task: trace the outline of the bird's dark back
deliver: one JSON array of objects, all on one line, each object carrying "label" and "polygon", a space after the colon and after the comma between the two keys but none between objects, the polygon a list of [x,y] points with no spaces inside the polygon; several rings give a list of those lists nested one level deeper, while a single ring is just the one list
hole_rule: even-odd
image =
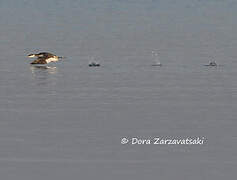
[{"label": "bird's dark back", "polygon": [[36,55],[39,57],[42,57],[47,58],[54,57],[56,55],[46,52],[42,52]]}]

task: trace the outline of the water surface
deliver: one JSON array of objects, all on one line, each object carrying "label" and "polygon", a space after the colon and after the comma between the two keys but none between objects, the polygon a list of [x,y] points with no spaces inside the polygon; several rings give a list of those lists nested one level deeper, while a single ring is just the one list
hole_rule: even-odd
[{"label": "water surface", "polygon": [[[180,180],[191,179],[196,180],[205,179],[212,180],[233,179],[236,175],[236,144],[237,70],[236,55],[237,41],[236,34],[237,30],[236,15],[237,5],[234,0],[221,1],[217,0],[169,0],[165,1],[159,0],[100,0],[40,1],[32,0],[12,1],[1,0],[0,5],[0,48],[1,52],[0,65],[0,171],[1,179],[33,180],[48,179],[52,180],[77,179],[122,179],[139,180],[147,179]],[[173,145],[124,145],[120,143],[122,137],[152,138],[157,136],[180,138],[185,137],[205,137],[205,145]],[[44,67],[30,66],[27,54],[41,51],[48,51],[67,58],[63,61]],[[158,50],[162,67],[151,66],[156,61],[151,53]],[[88,67],[88,62],[94,58],[101,63],[101,67],[95,68]],[[213,58],[221,67],[203,67]]]}]

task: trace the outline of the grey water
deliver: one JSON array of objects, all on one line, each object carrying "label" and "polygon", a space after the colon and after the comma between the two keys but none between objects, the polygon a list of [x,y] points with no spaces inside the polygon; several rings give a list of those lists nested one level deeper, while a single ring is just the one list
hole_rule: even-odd
[{"label": "grey water", "polygon": [[[237,110],[237,23],[236,19],[237,5],[235,0],[124,0],[40,0],[0,0],[0,179],[21,180],[66,180],[76,179],[119,180],[124,179],[135,180],[154,179],[171,180],[219,180],[236,178],[237,158]],[[177,139],[203,137],[205,140],[203,145],[131,144],[132,137],[143,139],[151,139],[156,137]],[[30,65],[31,59],[27,59],[27,54],[40,52],[47,51],[66,58],[60,62],[41,67]],[[156,60],[152,54],[153,50],[158,52],[162,67],[151,66]],[[101,67],[87,67],[92,58],[100,63]],[[220,65],[216,67],[203,66],[213,59]],[[121,145],[121,139],[126,137],[130,142]]]}]

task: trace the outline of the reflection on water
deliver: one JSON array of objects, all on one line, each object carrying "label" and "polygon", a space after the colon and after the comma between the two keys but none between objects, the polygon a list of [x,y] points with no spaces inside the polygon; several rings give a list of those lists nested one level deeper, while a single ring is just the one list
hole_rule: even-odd
[{"label": "reflection on water", "polygon": [[32,76],[34,80],[34,84],[38,87],[35,87],[40,91],[44,92],[48,94],[56,94],[56,89],[57,79],[58,79],[56,75],[57,75],[58,71],[57,67],[51,66],[47,66],[39,65],[35,66],[36,65],[30,67],[33,76]]},{"label": "reflection on water", "polygon": [[42,73],[45,74],[45,73],[52,74],[56,74],[57,72],[57,67],[47,66],[40,65],[34,66],[32,65],[30,68],[32,72],[33,75],[42,74]]}]

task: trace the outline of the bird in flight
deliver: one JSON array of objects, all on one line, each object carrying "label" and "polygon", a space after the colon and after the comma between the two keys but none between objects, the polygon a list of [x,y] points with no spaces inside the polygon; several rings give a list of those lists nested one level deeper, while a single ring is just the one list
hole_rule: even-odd
[{"label": "bird in flight", "polygon": [[33,62],[30,63],[33,64],[47,64],[51,62],[55,62],[60,61],[58,60],[63,58],[64,57],[60,57],[55,55],[51,53],[45,52],[40,52],[42,53],[34,54],[29,54],[28,56],[29,58],[33,58],[37,57],[36,58]]}]

